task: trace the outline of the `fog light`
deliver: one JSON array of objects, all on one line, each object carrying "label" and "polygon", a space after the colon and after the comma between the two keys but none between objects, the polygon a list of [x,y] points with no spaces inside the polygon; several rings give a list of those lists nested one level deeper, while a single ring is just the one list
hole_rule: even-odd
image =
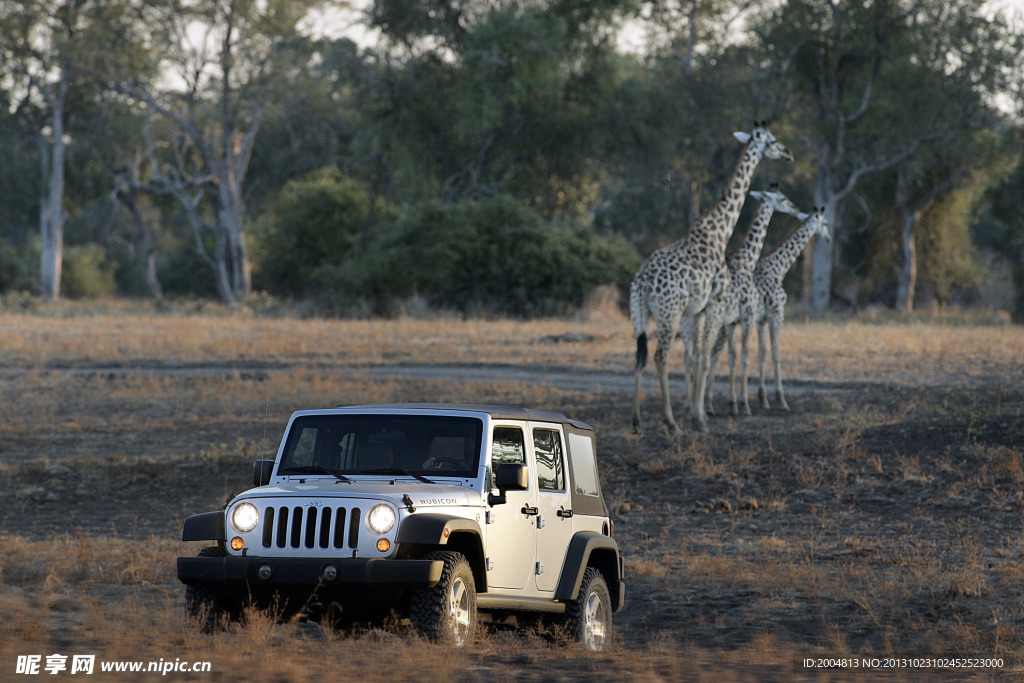
[{"label": "fog light", "polygon": [[258,577],[262,580],[266,580],[270,579],[273,573],[272,567],[268,564],[263,564],[258,567],[257,573]]},{"label": "fog light", "polygon": [[242,538],[238,537],[235,537],[231,540],[230,545],[233,550],[237,551],[241,550],[244,546],[244,542]]},{"label": "fog light", "polygon": [[377,541],[376,546],[378,551],[383,552],[387,552],[390,548],[390,542],[386,538],[382,538]]},{"label": "fog light", "polygon": [[337,568],[333,565],[329,565],[324,568],[323,575],[324,579],[329,582],[333,581],[337,578],[338,574]]}]

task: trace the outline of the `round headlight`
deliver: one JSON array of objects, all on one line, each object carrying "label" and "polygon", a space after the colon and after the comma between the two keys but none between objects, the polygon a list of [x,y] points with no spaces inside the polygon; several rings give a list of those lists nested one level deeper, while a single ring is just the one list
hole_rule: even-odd
[{"label": "round headlight", "polygon": [[366,522],[371,531],[378,534],[384,534],[391,530],[395,524],[396,518],[395,512],[392,507],[385,504],[379,504],[370,509],[367,515]]},{"label": "round headlight", "polygon": [[244,502],[235,507],[231,515],[231,521],[233,526],[240,532],[245,533],[252,531],[257,526],[259,518],[258,510],[255,505],[248,502]]}]

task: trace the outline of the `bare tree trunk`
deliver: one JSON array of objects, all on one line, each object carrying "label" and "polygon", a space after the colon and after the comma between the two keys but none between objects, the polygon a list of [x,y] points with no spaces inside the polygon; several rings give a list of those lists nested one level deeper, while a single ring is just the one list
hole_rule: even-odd
[{"label": "bare tree trunk", "polygon": [[218,293],[222,302],[228,305],[232,305],[238,301],[233,290],[227,256],[229,249],[227,242],[227,235],[221,230],[216,236],[216,244],[215,249],[214,264]]},{"label": "bare tree trunk", "polygon": [[825,216],[834,239],[830,241],[820,239],[814,240],[810,255],[805,262],[805,291],[810,309],[815,312],[826,312],[830,303],[834,260],[834,248],[839,234],[838,217],[838,207],[841,197],[831,190],[832,176],[822,167],[814,191],[814,206],[825,206]]},{"label": "bare tree trunk", "polygon": [[693,56],[697,38],[698,4],[698,0],[691,0],[688,19],[688,23],[687,46],[683,61],[684,72],[688,76],[692,76],[693,72]]},{"label": "bare tree trunk", "polygon": [[895,202],[903,219],[903,224],[900,236],[900,259],[896,268],[897,290],[895,309],[902,312],[909,312],[913,310],[916,286],[917,268],[915,233],[921,214],[931,201],[940,194],[951,189],[954,185],[954,179],[951,174],[929,189],[916,199],[911,200],[911,193],[913,178],[912,172],[902,165],[897,170]]},{"label": "bare tree trunk", "polygon": [[[811,252],[811,266],[813,270],[811,285],[811,295],[809,303],[811,310],[819,313],[827,311],[831,301],[834,261],[834,249],[838,240],[834,239],[830,241],[822,239],[814,240]],[[837,207],[837,201],[832,197],[823,204],[826,208],[825,215],[833,235],[838,232]]]},{"label": "bare tree trunk", "polygon": [[119,197],[131,213],[136,232],[139,245],[139,262],[150,297],[157,301],[162,300],[162,287],[159,281],[156,265],[156,248],[152,233],[152,228],[143,215],[137,204],[136,192],[132,191],[130,195],[119,193]]},{"label": "bare tree trunk", "polygon": [[56,86],[57,92],[48,98],[52,111],[52,140],[48,150],[45,138],[41,138],[43,166],[43,178],[45,190],[40,203],[41,247],[40,274],[42,295],[47,299],[54,300],[59,299],[62,270],[63,238],[65,216],[63,205],[65,178],[64,110],[68,88],[67,81],[62,79]]},{"label": "bare tree trunk", "polygon": [[139,191],[147,188],[142,184],[140,176],[140,157],[136,155],[115,171],[115,190],[113,195],[129,212],[136,230],[139,253],[139,265],[142,270],[147,290],[151,298],[157,301],[162,300],[162,287],[159,281],[156,265],[157,250],[152,225],[145,217],[139,205]]},{"label": "bare tree trunk", "polygon": [[897,291],[895,309],[902,312],[911,312],[913,308],[917,275],[916,244],[914,238],[914,233],[918,217],[917,212],[903,212],[903,226],[901,232],[901,252],[902,258],[897,270]]},{"label": "bare tree trunk", "polygon": [[218,228],[223,234],[225,244],[223,254],[218,259],[227,274],[232,301],[236,301],[244,298],[251,293],[251,263],[249,259],[244,231],[244,223],[245,209],[240,186],[231,167],[230,159],[219,164],[219,188],[217,193],[218,209]]},{"label": "bare tree trunk", "polygon": [[698,182],[694,179],[690,179],[689,184],[689,195],[690,199],[687,225],[692,226],[700,215],[700,187]]}]

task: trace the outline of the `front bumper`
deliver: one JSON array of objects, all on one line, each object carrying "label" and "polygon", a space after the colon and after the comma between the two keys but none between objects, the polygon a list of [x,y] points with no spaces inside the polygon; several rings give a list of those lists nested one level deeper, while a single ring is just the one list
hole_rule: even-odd
[{"label": "front bumper", "polygon": [[[439,583],[444,564],[441,560],[361,558],[271,558],[244,556],[221,557],[177,557],[177,574],[182,583],[215,589],[236,589],[242,591],[256,591],[282,589],[305,589],[311,591],[367,587],[400,588],[431,587]],[[328,579],[330,566],[334,568],[336,575],[333,579]]]}]

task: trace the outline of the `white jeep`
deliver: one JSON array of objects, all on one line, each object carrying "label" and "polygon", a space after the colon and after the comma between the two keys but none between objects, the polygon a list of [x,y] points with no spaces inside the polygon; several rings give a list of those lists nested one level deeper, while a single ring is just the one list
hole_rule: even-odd
[{"label": "white jeep", "polygon": [[462,646],[473,639],[478,621],[515,625],[521,616],[547,616],[563,622],[566,632],[590,649],[599,650],[612,638],[612,615],[624,605],[623,565],[600,488],[593,428],[557,412],[505,406],[441,404],[376,404],[301,411],[292,415],[275,460],[259,460],[254,463],[253,488],[231,499],[225,510],[192,516],[184,522],[183,541],[217,541],[196,556],[177,559],[178,578],[186,585],[186,608],[210,627],[224,617],[237,616],[247,603],[274,606],[282,616],[299,612],[313,616],[399,612],[428,638]]}]

